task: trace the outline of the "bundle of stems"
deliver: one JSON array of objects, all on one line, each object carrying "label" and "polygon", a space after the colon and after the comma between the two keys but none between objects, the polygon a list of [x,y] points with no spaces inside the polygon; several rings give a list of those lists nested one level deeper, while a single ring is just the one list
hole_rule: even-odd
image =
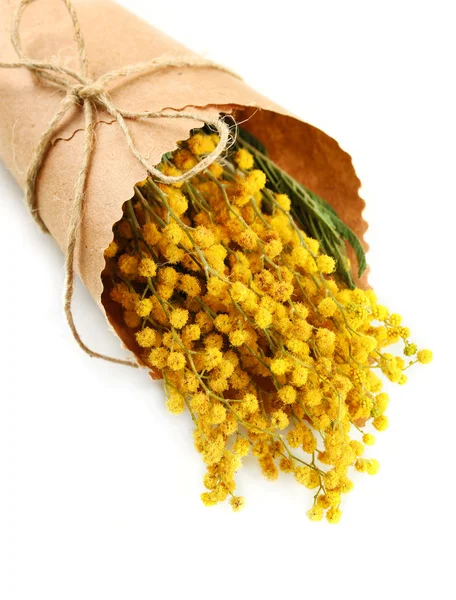
[{"label": "bundle of stems", "polygon": [[[124,325],[134,337],[134,349],[141,360],[163,378],[169,411],[176,414],[188,410],[195,426],[195,445],[207,466],[202,501],[209,506],[228,499],[235,511],[242,507],[245,499],[236,493],[235,474],[247,453],[255,455],[266,478],[276,479],[280,471],[293,474],[297,482],[313,490],[313,503],[307,515],[313,520],[325,519],[334,524],[341,518],[341,495],[351,490],[350,468],[375,475],[379,467],[377,460],[363,457],[364,449],[376,440],[370,429],[382,431],[389,425],[385,413],[389,401],[378,372],[394,383],[405,384],[405,372],[412,364],[429,362],[432,354],[409,341],[410,330],[402,325],[402,318],[378,303],[376,293],[355,288],[346,253],[346,240],[355,250],[360,275],[366,266],[361,244],[326,202],[302,186],[270,160],[260,142],[241,130],[227,157],[186,182],[167,187],[150,178],[136,185],[133,198],[125,204],[123,218],[113,227],[114,239],[106,251],[104,282],[112,300],[122,308]],[[198,130],[175,151],[164,156],[159,168],[168,175],[177,175],[191,168],[215,147],[218,138],[208,130]],[[402,341],[402,356],[386,352],[386,347]]]}]

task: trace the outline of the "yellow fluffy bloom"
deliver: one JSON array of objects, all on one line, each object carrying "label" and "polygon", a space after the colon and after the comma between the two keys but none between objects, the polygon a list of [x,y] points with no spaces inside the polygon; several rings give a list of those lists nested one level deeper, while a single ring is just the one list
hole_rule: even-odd
[{"label": "yellow fluffy bloom", "polygon": [[230,500],[230,504],[234,512],[239,512],[243,508],[245,504],[245,500],[243,497],[239,496],[233,496]]},{"label": "yellow fluffy bloom", "polygon": [[332,298],[326,296],[318,305],[318,310],[320,314],[324,317],[332,317],[337,309],[337,305]]},{"label": "yellow fluffy bloom", "polygon": [[247,286],[241,282],[239,281],[233,283],[231,287],[231,295],[234,301],[239,303],[246,299],[248,292],[249,291]]},{"label": "yellow fluffy bloom", "polygon": [[314,505],[311,509],[307,511],[307,515],[310,520],[313,521],[321,521],[324,515],[324,510],[322,507]]},{"label": "yellow fluffy bloom", "polygon": [[196,243],[201,249],[205,249],[209,248],[215,244],[216,240],[213,232],[209,229],[203,226],[198,226],[192,234],[194,239]]},{"label": "yellow fluffy bloom", "polygon": [[171,370],[176,371],[183,369],[186,363],[186,357],[182,352],[174,351],[170,352],[167,358],[167,365]]},{"label": "yellow fluffy bloom", "polygon": [[208,398],[205,393],[201,392],[193,395],[190,401],[190,406],[191,410],[201,415],[208,413],[210,408],[210,403]]},{"label": "yellow fluffy bloom", "polygon": [[330,274],[334,272],[336,264],[335,265],[335,261],[332,257],[325,255],[320,255],[317,259],[317,264],[318,268],[322,273],[326,274]]},{"label": "yellow fluffy bloom", "polygon": [[149,258],[143,258],[140,262],[138,267],[138,271],[139,275],[146,277],[154,277],[157,271],[157,266],[153,259]]},{"label": "yellow fluffy bloom", "polygon": [[236,163],[240,169],[245,170],[249,170],[253,167],[254,163],[254,159],[252,155],[246,149],[240,148],[235,155],[235,159]]},{"label": "yellow fluffy bloom", "polygon": [[290,363],[287,359],[277,358],[272,361],[270,367],[272,372],[277,375],[284,375],[290,368]]},{"label": "yellow fluffy bloom", "polygon": [[165,226],[163,230],[163,234],[167,241],[169,243],[177,245],[183,240],[185,234],[182,228],[175,222],[172,222]]},{"label": "yellow fluffy bloom", "polygon": [[328,522],[332,524],[336,524],[339,522],[342,515],[341,510],[335,507],[330,507],[332,508],[329,508],[326,514],[326,518]]},{"label": "yellow fluffy bloom", "polygon": [[189,150],[182,148],[174,152],[174,162],[178,168],[184,171],[190,170],[192,168],[196,165],[198,161]]},{"label": "yellow fluffy bloom", "polygon": [[278,411],[273,412],[271,416],[271,423],[273,427],[278,429],[281,430],[285,429],[289,424],[288,416],[282,410],[278,410]]},{"label": "yellow fluffy bloom", "polygon": [[371,434],[367,433],[365,434],[364,434],[362,439],[363,443],[369,446],[374,445],[375,441],[375,436]]},{"label": "yellow fluffy bloom", "polygon": [[228,314],[224,314],[222,313],[217,316],[214,320],[214,324],[216,329],[221,332],[227,334],[232,330],[232,322],[230,317]]},{"label": "yellow fluffy bloom", "polygon": [[234,330],[229,333],[229,339],[231,344],[236,347],[242,346],[247,340],[248,338],[248,333],[244,330]]},{"label": "yellow fluffy bloom", "polygon": [[375,418],[372,422],[372,424],[377,431],[383,431],[387,429],[388,427],[388,420],[386,416],[382,414]]},{"label": "yellow fluffy bloom", "polygon": [[257,192],[264,188],[266,181],[266,175],[262,171],[258,170],[253,170],[247,175],[243,183],[244,188],[248,194],[253,195]]},{"label": "yellow fluffy bloom", "polygon": [[249,441],[245,438],[238,438],[235,443],[233,449],[236,455],[241,456],[241,457],[245,456],[249,453],[250,445]]},{"label": "yellow fluffy bloom", "polygon": [[428,364],[432,361],[433,355],[432,357],[432,352],[429,350],[419,350],[417,354],[417,358],[420,363],[424,364]]},{"label": "yellow fluffy bloom", "polygon": [[199,280],[194,276],[188,274],[184,274],[181,278],[179,288],[189,296],[194,297],[198,296],[201,292],[201,286]]},{"label": "yellow fluffy bloom", "polygon": [[250,413],[255,413],[258,408],[258,400],[256,396],[253,394],[249,393],[244,396],[242,404],[246,411]]},{"label": "yellow fluffy bloom", "polygon": [[149,298],[145,298],[143,299],[138,301],[135,308],[136,312],[140,317],[144,318],[149,316],[152,310],[153,304],[152,306],[152,302]]},{"label": "yellow fluffy bloom", "polygon": [[285,194],[278,194],[274,197],[278,205],[284,210],[288,212],[291,208],[291,201],[289,197]]},{"label": "yellow fluffy bloom", "polygon": [[389,402],[389,398],[387,394],[385,393],[380,393],[376,398],[376,404],[377,410],[381,413],[385,412],[388,406]]},{"label": "yellow fluffy bloom", "polygon": [[119,258],[117,263],[120,270],[122,274],[128,278],[132,278],[137,275],[138,271],[139,260],[137,256],[131,256],[127,254],[122,254]]},{"label": "yellow fluffy bloom", "polygon": [[180,393],[173,390],[169,396],[166,402],[166,406],[169,412],[173,414],[179,414],[184,411],[185,407],[184,397]]},{"label": "yellow fluffy bloom", "polygon": [[167,192],[169,205],[174,214],[179,217],[185,213],[188,208],[188,200],[180,190],[175,188],[169,188]]},{"label": "yellow fluffy bloom", "polygon": [[188,146],[192,153],[198,156],[211,153],[215,149],[216,145],[213,139],[210,137],[201,133],[196,133],[187,142]]},{"label": "yellow fluffy bloom", "polygon": [[265,329],[271,325],[272,321],[272,314],[267,310],[263,308],[261,308],[256,312],[255,317],[255,322],[261,329]]},{"label": "yellow fluffy bloom", "polygon": [[148,359],[151,364],[156,367],[160,369],[164,368],[166,366],[169,352],[164,348],[154,348],[150,353]]},{"label": "yellow fluffy bloom", "polygon": [[[182,173],[180,169],[168,162],[164,162],[166,163],[161,163],[160,168],[160,169],[163,173],[164,174],[171,177],[178,177],[183,174]],[[171,184],[177,188],[177,187],[181,187],[183,184],[183,182],[176,182],[176,183]],[[167,186],[162,185],[161,188],[162,187],[166,190]]]},{"label": "yellow fluffy bloom", "polygon": [[155,223],[145,223],[142,228],[142,234],[145,242],[151,246],[153,246],[159,242],[161,235]]},{"label": "yellow fluffy bloom", "polygon": [[201,330],[198,324],[191,324],[185,326],[182,332],[182,340],[186,343],[192,342],[200,339],[201,334]]},{"label": "yellow fluffy bloom", "polygon": [[188,320],[189,315],[188,310],[180,308],[176,308],[172,313],[170,317],[170,322],[173,327],[177,329],[181,329],[184,327]]},{"label": "yellow fluffy bloom", "polygon": [[292,387],[293,386],[287,385],[285,386],[279,390],[278,395],[280,399],[280,400],[286,404],[293,404],[296,400],[297,395],[296,390]]},{"label": "yellow fluffy bloom", "polygon": [[266,255],[270,258],[274,258],[278,256],[282,251],[283,250],[283,246],[280,240],[278,239],[272,239],[266,243],[264,247],[264,251]]},{"label": "yellow fluffy bloom", "polygon": [[163,267],[159,269],[158,274],[158,280],[162,283],[174,287],[178,281],[179,275],[177,271],[172,267]]},{"label": "yellow fluffy bloom", "polygon": [[318,473],[313,469],[309,467],[305,466],[300,466],[295,469],[294,473],[296,481],[299,483],[310,489],[314,489],[320,485],[320,477]]},{"label": "yellow fluffy bloom", "polygon": [[371,475],[374,475],[379,471],[380,465],[377,460],[373,459],[368,459],[366,465],[366,472]]},{"label": "yellow fluffy bloom", "polygon": [[223,354],[218,348],[214,347],[208,347],[205,354],[205,360],[204,364],[206,369],[210,371],[216,367],[222,362],[223,358]]},{"label": "yellow fluffy bloom", "polygon": [[137,332],[135,335],[136,340],[139,346],[146,348],[153,346],[157,338],[156,331],[149,327],[145,327],[142,331]]}]

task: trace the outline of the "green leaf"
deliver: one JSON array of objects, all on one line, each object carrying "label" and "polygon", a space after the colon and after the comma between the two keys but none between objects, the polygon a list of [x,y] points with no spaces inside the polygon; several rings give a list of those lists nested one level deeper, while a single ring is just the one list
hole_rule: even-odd
[{"label": "green leaf", "polygon": [[298,182],[274,163],[267,155],[266,149],[262,143],[250,133],[240,128],[235,147],[245,147],[254,155],[256,166],[266,174],[269,188],[276,193],[287,193],[292,203],[291,212],[295,220],[306,234],[317,239],[323,251],[337,260],[337,272],[340,278],[351,288],[355,287],[348,261],[345,243],[346,242],[353,248],[358,264],[358,277],[360,277],[367,267],[365,253],[360,241],[355,234],[340,218],[332,206],[316,194]]},{"label": "green leaf", "polygon": [[342,238],[347,241],[354,251],[358,264],[358,278],[363,274],[367,267],[367,263],[365,254],[364,249],[361,244],[358,238],[350,228],[337,217],[336,217],[338,222],[336,224],[337,230]]}]

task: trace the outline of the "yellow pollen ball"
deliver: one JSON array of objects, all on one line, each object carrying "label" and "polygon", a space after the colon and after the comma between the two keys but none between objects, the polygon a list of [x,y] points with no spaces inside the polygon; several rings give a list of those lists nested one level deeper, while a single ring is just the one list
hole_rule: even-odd
[{"label": "yellow pollen ball", "polygon": [[291,201],[289,197],[285,194],[277,194],[275,198],[276,201],[279,206],[284,210],[288,212],[291,208]]},{"label": "yellow pollen ball", "polygon": [[215,236],[211,230],[203,226],[198,226],[193,233],[193,237],[197,245],[202,249],[206,249],[212,247],[216,243]]},{"label": "yellow pollen ball", "polygon": [[243,497],[239,496],[233,496],[230,500],[230,504],[234,512],[239,512],[243,508],[245,504],[245,500]]},{"label": "yellow pollen ball", "polygon": [[332,317],[337,309],[337,305],[332,298],[326,296],[318,305],[318,310],[320,314],[324,317]]},{"label": "yellow pollen ball", "polygon": [[366,468],[366,472],[370,475],[374,475],[379,472],[380,466],[380,465],[378,461],[374,459],[370,459],[368,460],[367,461]]},{"label": "yellow pollen ball", "polygon": [[146,348],[153,346],[157,338],[156,331],[149,327],[145,327],[142,331],[137,332],[135,335],[136,340],[139,346]]},{"label": "yellow pollen ball", "polygon": [[150,315],[153,306],[151,300],[147,298],[143,298],[145,299],[139,300],[136,304],[135,308],[137,315],[143,318],[144,318]]},{"label": "yellow pollen ball", "polygon": [[318,473],[313,469],[309,467],[305,466],[300,466],[295,469],[294,475],[297,482],[303,485],[309,489],[314,489],[320,485],[320,477]]},{"label": "yellow pollen ball", "polygon": [[324,515],[324,510],[322,507],[318,506],[314,506],[309,510],[307,511],[307,515],[310,520],[313,521],[321,521]]},{"label": "yellow pollen ball", "polygon": [[417,354],[417,358],[420,363],[424,364],[428,364],[432,361],[433,355],[432,356],[432,351],[426,349],[424,350],[419,350]]},{"label": "yellow pollen ball", "polygon": [[131,256],[127,254],[122,254],[118,260],[118,265],[119,269],[126,277],[131,278],[136,277],[138,270],[139,260],[137,256]]},{"label": "yellow pollen ball", "polygon": [[159,369],[163,369],[167,363],[168,354],[168,350],[165,348],[154,348],[150,353],[148,359],[151,364]]},{"label": "yellow pollen ball", "polygon": [[200,133],[196,133],[188,140],[187,144],[192,153],[198,156],[211,153],[215,149],[216,145],[214,141],[211,136]]},{"label": "yellow pollen ball", "polygon": [[289,362],[285,359],[283,359],[277,358],[279,359],[274,359],[271,363],[270,368],[271,366],[271,371],[276,375],[283,375],[289,370],[290,366]]},{"label": "yellow pollen ball", "polygon": [[388,420],[386,416],[384,415],[379,415],[379,416],[375,418],[372,422],[373,427],[378,431],[383,431],[387,429],[388,427]]},{"label": "yellow pollen ball", "polygon": [[231,344],[236,347],[242,346],[247,340],[248,338],[248,333],[244,330],[234,330],[229,333],[229,339]]},{"label": "yellow pollen ball", "polygon": [[245,438],[241,438],[243,437],[237,439],[233,447],[233,451],[234,451],[236,455],[243,457],[247,455],[248,454],[250,449],[250,445],[249,441]]},{"label": "yellow pollen ball", "polygon": [[326,514],[326,518],[328,522],[332,524],[337,524],[340,520],[342,515],[341,510],[335,507],[330,507]]},{"label": "yellow pollen ball", "polygon": [[244,189],[248,194],[252,195],[264,188],[266,181],[266,174],[259,170],[254,170],[249,173],[246,177],[244,181]]},{"label": "yellow pollen ball", "polygon": [[140,262],[138,267],[138,271],[139,275],[146,277],[150,277],[150,278],[155,276],[157,271],[157,266],[153,259],[149,258],[143,258]]},{"label": "yellow pollen ball", "polygon": [[279,390],[278,395],[281,401],[285,403],[286,404],[293,404],[296,400],[297,395],[296,391],[292,386],[288,385],[286,385]]},{"label": "yellow pollen ball", "polygon": [[180,329],[184,327],[188,320],[189,315],[188,310],[179,308],[172,311],[170,318],[170,322],[173,327],[177,329]]},{"label": "yellow pollen ball", "polygon": [[201,335],[201,330],[198,324],[192,324],[190,325],[186,325],[183,330],[182,333],[182,337],[184,341],[186,341],[190,342],[195,341],[199,339]]},{"label": "yellow pollen ball", "polygon": [[254,159],[252,155],[245,148],[240,148],[236,153],[234,158],[236,163],[240,169],[244,170],[248,170],[252,168],[254,164]]},{"label": "yellow pollen ball", "polygon": [[362,439],[363,443],[369,446],[370,446],[374,445],[375,441],[375,436],[371,434],[367,433],[365,434],[364,434]]},{"label": "yellow pollen ball", "polygon": [[184,398],[180,393],[173,391],[170,395],[166,403],[166,407],[171,414],[179,414],[183,412],[185,408]]},{"label": "yellow pollen ball", "polygon": [[330,274],[334,272],[336,264],[334,259],[332,257],[325,255],[320,255],[317,259],[317,266],[319,271],[324,274]]},{"label": "yellow pollen ball", "polygon": [[181,227],[175,222],[172,222],[165,226],[163,230],[163,234],[167,240],[171,243],[176,245],[180,243],[185,235]]},{"label": "yellow pollen ball", "polygon": [[143,225],[142,230],[144,241],[151,246],[155,245],[159,242],[161,235],[155,223],[147,223]]},{"label": "yellow pollen ball", "polygon": [[176,371],[183,369],[186,363],[186,359],[184,354],[180,352],[174,351],[176,352],[170,352],[167,359],[167,365],[171,370]]},{"label": "yellow pollen ball", "polygon": [[265,329],[271,325],[272,321],[272,314],[267,310],[263,308],[260,308],[255,315],[255,322],[261,329]]},{"label": "yellow pollen ball", "polygon": [[227,314],[219,314],[214,320],[214,324],[216,329],[222,333],[228,334],[231,330],[232,328],[232,324],[230,316]]}]

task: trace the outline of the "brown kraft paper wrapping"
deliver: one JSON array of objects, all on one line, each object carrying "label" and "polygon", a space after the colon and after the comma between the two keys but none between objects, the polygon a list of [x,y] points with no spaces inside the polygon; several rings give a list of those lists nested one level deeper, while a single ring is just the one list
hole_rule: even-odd
[{"label": "brown kraft paper wrapping", "polygon": [[[238,122],[248,119],[242,126],[258,137],[266,146],[272,159],[294,177],[333,206],[347,225],[362,239],[367,226],[361,215],[365,203],[358,195],[360,184],[349,157],[334,140],[318,129],[301,121],[230,74],[210,67],[165,68],[157,72],[127,77],[111,82],[109,91],[116,106],[132,111],[187,110],[207,118],[230,112]],[[75,262],[77,272],[95,300],[103,311],[101,274],[105,264],[103,252],[113,238],[112,227],[121,217],[123,203],[133,196],[133,185],[146,177],[145,169],[132,155],[118,126],[110,115],[99,110],[97,117],[96,138],[87,185],[83,216],[79,231]],[[75,1],[74,5],[79,18],[87,50],[90,77],[94,78],[114,69],[147,61],[163,55],[187,57],[195,54],[110,0]],[[60,105],[62,93],[37,82],[29,71],[19,69],[0,69],[0,156],[23,189],[29,163],[41,135]],[[75,106],[63,122],[43,163],[37,183],[38,206],[42,219],[62,250],[66,251],[68,223],[82,154],[83,121],[81,107]],[[78,70],[72,23],[63,4],[57,0],[42,0],[28,6],[23,18],[20,32],[25,56],[59,62],[67,67]],[[151,164],[157,164],[165,152],[175,149],[178,141],[187,139],[191,129],[203,124],[197,121],[161,118],[128,122],[136,144]],[[10,41],[11,20],[17,6],[17,0],[0,0],[0,61],[13,62],[17,57]],[[110,321],[126,345],[132,349],[135,344],[126,336],[109,306]]]}]

